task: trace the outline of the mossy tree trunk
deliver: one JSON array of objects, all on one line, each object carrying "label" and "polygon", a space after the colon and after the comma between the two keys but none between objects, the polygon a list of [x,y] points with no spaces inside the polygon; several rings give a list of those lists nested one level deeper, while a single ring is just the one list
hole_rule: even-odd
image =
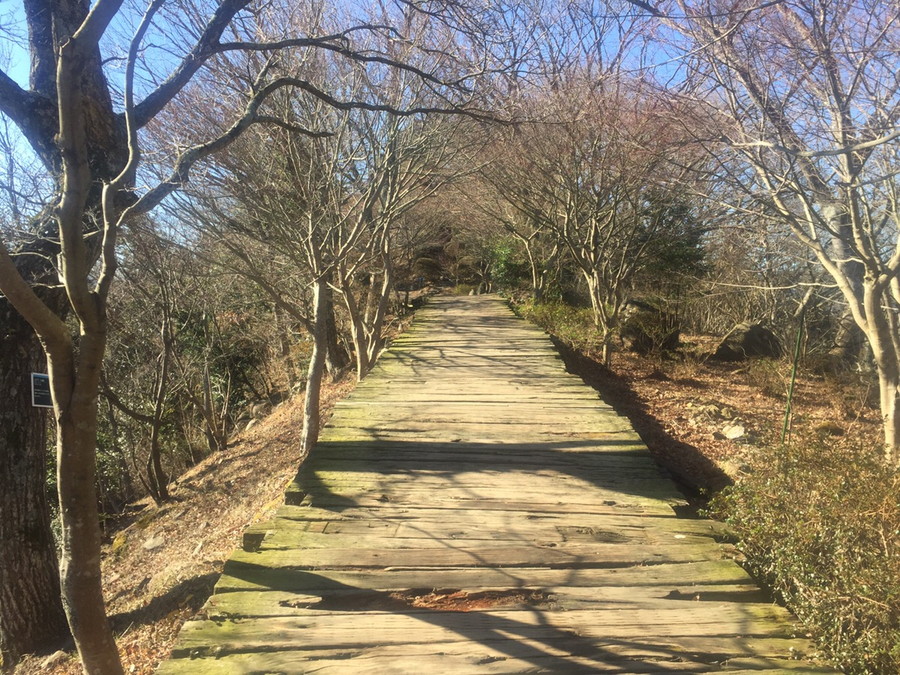
[{"label": "mossy tree trunk", "polygon": [[43,352],[30,326],[4,301],[0,300],[3,330],[0,340],[0,391],[4,391],[4,401],[0,409],[0,538],[0,667],[11,667],[23,654],[40,652],[57,647],[70,636],[61,600],[56,546],[51,533],[46,477],[46,432],[48,417],[46,410],[31,407],[30,372],[45,372],[46,368]]}]

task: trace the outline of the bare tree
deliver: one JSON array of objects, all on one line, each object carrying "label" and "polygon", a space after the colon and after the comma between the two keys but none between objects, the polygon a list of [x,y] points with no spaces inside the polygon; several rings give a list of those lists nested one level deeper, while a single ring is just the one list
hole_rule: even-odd
[{"label": "bare tree", "polygon": [[675,160],[681,144],[681,133],[665,118],[666,101],[643,87],[640,82],[612,76],[597,81],[570,75],[569,81],[557,83],[557,89],[536,102],[533,118],[548,121],[509,131],[504,151],[483,172],[503,199],[532,229],[518,230],[514,218],[505,215],[506,227],[527,240],[551,234],[572,260],[586,284],[605,360],[623,307],[636,275],[650,259],[655,240],[675,225],[678,186],[676,178],[683,173]]},{"label": "bare tree", "polygon": [[[796,240],[806,246],[838,287],[855,324],[865,337],[877,366],[887,463],[897,463],[900,446],[900,323],[900,250],[897,171],[900,105],[900,81],[896,78],[900,31],[900,9],[893,3],[816,0],[800,3],[756,3],[681,0],[656,6],[640,3],[681,42],[692,98],[706,106],[711,123],[703,140],[713,159],[721,158],[720,169],[754,204],[753,212],[761,226],[770,223],[788,226]],[[732,169],[735,158],[748,170]]]},{"label": "bare tree", "polygon": [[[141,347],[147,348],[146,342],[153,344],[155,355],[141,360],[152,363],[152,373],[140,368],[136,374],[138,382],[129,382],[126,397],[116,393],[123,386],[118,382],[112,383],[105,376],[101,381],[103,394],[114,407],[132,419],[149,427],[148,449],[144,472],[139,474],[148,493],[157,505],[169,499],[168,478],[162,466],[161,431],[170,396],[175,342],[174,311],[176,294],[186,292],[184,287],[176,288],[177,279],[166,262],[167,251],[161,246],[158,239],[134,228],[128,240],[129,257],[135,260],[134,267],[126,266],[124,271],[125,283],[120,286],[125,292],[135,297],[154,319],[151,340],[141,340]],[[146,397],[150,410],[144,410],[124,398],[135,398],[135,393],[141,389],[141,381],[148,381],[151,385]],[[121,327],[122,319],[133,320],[133,316],[113,317],[111,323],[121,333],[126,333]],[[145,310],[140,319],[141,324],[147,323]]]},{"label": "bare tree", "polygon": [[486,147],[484,153],[487,157],[479,171],[480,180],[467,182],[459,189],[485,214],[499,224],[521,247],[528,261],[531,280],[531,293],[535,302],[542,301],[550,276],[558,262],[561,242],[548,216],[551,212],[550,207],[540,196],[532,191],[533,185],[523,179],[521,173],[523,153],[528,152],[522,145],[531,134],[530,130],[521,135],[512,133],[505,141],[501,140]]}]

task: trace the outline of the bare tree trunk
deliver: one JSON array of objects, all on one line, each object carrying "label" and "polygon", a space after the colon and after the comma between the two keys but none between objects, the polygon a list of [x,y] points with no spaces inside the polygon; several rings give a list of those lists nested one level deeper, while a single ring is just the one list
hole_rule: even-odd
[{"label": "bare tree trunk", "polygon": [[833,346],[828,353],[830,364],[829,369],[836,371],[842,371],[854,367],[860,362],[865,342],[864,335],[856,323],[850,310],[848,309],[842,312],[838,320]]},{"label": "bare tree trunk", "polygon": [[223,404],[223,408],[221,412],[217,410],[215,398],[212,387],[208,360],[204,365],[202,385],[203,389],[203,400],[196,399],[205,421],[204,433],[206,437],[209,450],[212,453],[226,451],[228,443],[227,420],[227,399]]},{"label": "bare tree trunk", "polygon": [[350,320],[351,337],[355,355],[357,381],[361,381],[370,368],[368,342],[363,311],[353,294],[353,289],[349,279],[343,278],[341,283],[343,296]]},{"label": "bare tree trunk", "polygon": [[147,481],[151,488],[151,496],[157,506],[169,499],[169,479],[162,467],[162,453],[159,446],[159,433],[163,421],[155,418],[150,429],[150,451],[147,457]]},{"label": "bare tree trunk", "polygon": [[885,452],[884,456],[886,464],[900,467],[900,454],[897,449],[900,445],[900,411],[900,377],[895,367],[892,372],[885,372],[880,366],[878,369],[880,402],[883,424],[885,447]]},{"label": "bare tree trunk", "polygon": [[371,276],[366,298],[365,308],[361,307],[354,296],[351,281],[342,275],[341,290],[350,319],[351,333],[356,360],[357,381],[361,381],[373,367],[384,345],[383,328],[393,290],[393,268],[389,254],[389,244],[385,239],[382,261],[381,283],[378,285],[378,275],[372,272]]},{"label": "bare tree trunk", "polygon": [[535,303],[540,303],[543,297],[545,275],[543,269],[543,265],[537,258],[532,250],[531,241],[525,237],[519,237],[519,240],[523,243],[526,254],[528,258],[531,277],[532,293],[532,297]]},{"label": "bare tree trunk", "polygon": [[30,373],[45,371],[43,353],[31,327],[4,301],[0,300],[2,335],[0,343],[0,391],[4,392],[0,413],[0,515],[0,657],[2,668],[12,667],[24,653],[38,653],[56,648],[70,636],[61,600],[56,547],[51,532],[46,482],[46,435],[47,413],[31,406]]},{"label": "bare tree trunk", "polygon": [[[857,302],[862,303],[864,295],[863,285],[864,269],[862,263],[854,258],[849,242],[853,241],[853,230],[846,215],[833,215],[830,219],[832,225],[841,235],[834,238],[832,244],[833,254],[838,263],[838,268],[853,290]],[[829,352],[831,367],[835,370],[851,368],[857,365],[861,358],[865,341],[864,333],[856,323],[850,309],[846,308],[841,313],[836,331],[834,345]],[[835,208],[831,206],[831,213],[836,213]]]},{"label": "bare tree trunk", "polygon": [[393,266],[387,254],[385,258],[381,290],[378,297],[374,315],[372,320],[371,337],[369,347],[369,370],[374,365],[384,346],[385,341],[383,336],[384,322],[387,315],[394,282]]},{"label": "bare tree trunk", "polygon": [[351,335],[355,352],[357,381],[361,381],[369,369],[370,365],[368,359],[369,353],[364,322],[359,308],[352,295],[352,290],[348,283],[344,291],[348,312],[350,315]]},{"label": "bare tree trunk", "polygon": [[592,310],[595,326],[600,336],[601,344],[601,356],[602,362],[607,368],[610,364],[611,354],[611,345],[612,331],[610,325],[610,320],[606,314],[601,286],[601,282],[595,275],[584,273],[584,277],[586,280],[592,305]]},{"label": "bare tree trunk", "polygon": [[897,466],[900,462],[900,417],[898,409],[900,402],[900,355],[897,350],[898,341],[894,333],[897,331],[897,321],[889,318],[882,308],[883,298],[882,289],[875,284],[866,283],[865,292],[865,309],[869,324],[867,336],[877,368],[884,441],[884,458],[887,465]]},{"label": "bare tree trunk", "polygon": [[126,455],[124,449],[119,445],[120,427],[115,412],[114,404],[106,397],[107,411],[107,417],[110,428],[110,433],[112,440],[112,447],[118,462],[118,470],[121,477],[119,483],[119,493],[121,496],[116,505],[116,510],[121,511],[124,505],[130,502],[134,497],[134,492],[131,480],[129,479],[130,473]]},{"label": "bare tree trunk", "polygon": [[318,439],[320,428],[320,398],[321,386],[325,370],[325,362],[327,331],[328,298],[327,297],[328,283],[326,278],[320,277],[314,283],[314,342],[308,371],[304,405],[304,419],[301,437],[301,456],[307,456],[315,445]]},{"label": "bare tree trunk", "polygon": [[60,579],[64,605],[69,622],[85,671],[104,675],[122,673],[118,651],[107,621],[103,596],[100,563],[101,537],[95,484],[96,472],[97,398],[99,384],[99,375],[105,344],[105,334],[101,331],[84,333],[79,341],[77,357],[74,349],[56,354],[49,364],[56,413],[57,449],[57,464],[63,554],[60,561]]},{"label": "bare tree trunk", "polygon": [[286,317],[284,312],[278,304],[274,302],[273,307],[273,313],[279,345],[280,356],[283,366],[285,375],[287,379],[286,384],[289,389],[292,385],[296,376],[295,364],[291,354],[291,345]]},{"label": "bare tree trunk", "polygon": [[530,253],[529,252],[532,280],[532,296],[535,303],[540,303],[543,299],[545,279],[545,276],[543,272],[535,262]]},{"label": "bare tree trunk", "polygon": [[147,470],[148,482],[152,489],[152,496],[157,505],[171,498],[167,489],[168,479],[163,469],[161,459],[161,451],[159,438],[162,425],[162,418],[168,391],[169,367],[171,356],[171,341],[168,334],[168,326],[164,324],[162,331],[163,352],[161,356],[161,363],[158,386],[155,396],[155,405],[151,425],[149,452],[147,464]]},{"label": "bare tree trunk", "polygon": [[337,379],[339,372],[349,363],[349,356],[340,344],[338,338],[338,332],[335,319],[333,292],[330,286],[323,289],[323,310],[325,350],[324,356],[327,370],[333,379]]}]

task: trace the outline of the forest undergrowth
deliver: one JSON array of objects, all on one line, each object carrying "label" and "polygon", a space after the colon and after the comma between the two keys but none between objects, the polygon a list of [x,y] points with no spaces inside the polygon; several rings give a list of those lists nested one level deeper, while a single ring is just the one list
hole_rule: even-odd
[{"label": "forest undergrowth", "polygon": [[699,509],[728,522],[748,569],[796,614],[826,660],[851,675],[900,673],[900,476],[881,462],[880,422],[874,387],[860,374],[823,375],[801,367],[794,392],[789,436],[781,443],[791,365],[788,360],[762,359],[729,364],[708,359],[718,340],[702,336],[683,336],[681,348],[674,354],[642,356],[621,349],[614,352],[609,369],[601,363],[589,312],[552,302],[516,305],[516,311],[552,334],[570,371],[579,375],[634,425],[658,461],[680,482]]}]

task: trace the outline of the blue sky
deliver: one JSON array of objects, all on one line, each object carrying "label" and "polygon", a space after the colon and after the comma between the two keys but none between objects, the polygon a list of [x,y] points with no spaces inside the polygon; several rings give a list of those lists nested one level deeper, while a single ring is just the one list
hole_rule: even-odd
[{"label": "blue sky", "polygon": [[17,82],[20,86],[27,87],[29,70],[28,52],[21,43],[27,35],[24,14],[21,4],[12,0],[0,0],[0,26],[3,30],[0,34],[0,41],[2,48],[0,52],[4,61],[4,69],[9,76]]}]

